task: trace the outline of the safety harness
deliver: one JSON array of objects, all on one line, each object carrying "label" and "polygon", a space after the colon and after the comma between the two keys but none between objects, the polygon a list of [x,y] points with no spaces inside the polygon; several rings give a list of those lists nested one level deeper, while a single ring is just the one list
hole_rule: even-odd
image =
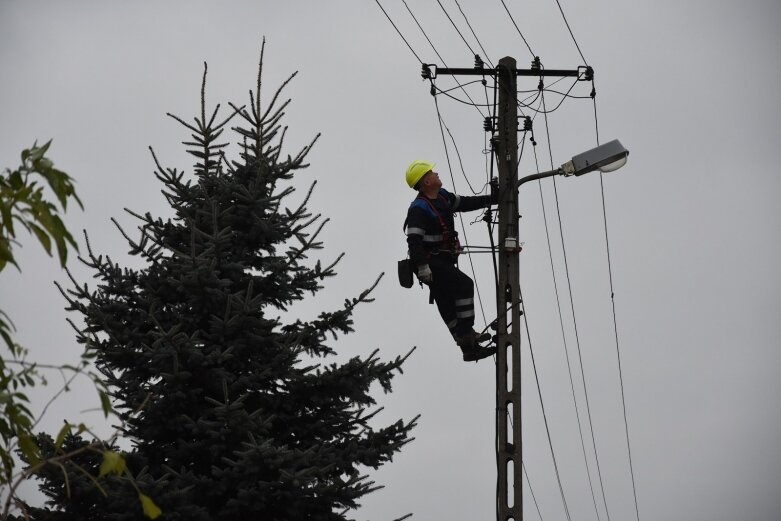
[{"label": "safety harness", "polygon": [[[462,249],[458,237],[458,233],[449,229],[441,213],[431,201],[426,197],[421,194],[415,199],[423,200],[429,207],[431,211],[436,217],[442,230],[442,236],[443,238],[441,243],[442,247],[437,250],[427,252],[427,258],[440,252],[446,252],[455,255],[459,255]],[[437,198],[442,200],[445,205],[449,206],[450,204],[446,197],[440,192]]]}]

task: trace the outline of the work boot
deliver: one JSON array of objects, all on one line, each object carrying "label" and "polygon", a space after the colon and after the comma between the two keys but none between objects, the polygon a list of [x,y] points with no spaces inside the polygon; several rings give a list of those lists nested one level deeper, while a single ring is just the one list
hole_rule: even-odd
[{"label": "work boot", "polygon": [[475,333],[475,341],[478,345],[479,344],[483,342],[488,341],[492,339],[492,335],[487,331],[485,331],[481,333]]},{"label": "work boot", "polygon": [[490,339],[490,334],[485,339],[486,334],[479,335],[474,331],[470,331],[470,332],[456,339],[457,345],[461,348],[464,361],[476,361],[494,355],[496,352],[496,346],[485,347],[479,345],[478,341],[482,341]]},{"label": "work boot", "polygon": [[474,349],[477,343],[476,338],[476,333],[472,330],[460,336],[456,336],[455,339],[457,344],[462,350],[467,349]]},{"label": "work boot", "polygon": [[471,348],[462,348],[463,360],[468,362],[471,361],[477,361],[482,359],[496,354],[497,350],[495,345],[489,346],[484,346],[476,345]]},{"label": "work boot", "polygon": [[481,333],[478,333],[473,330],[459,337],[455,337],[456,343],[461,347],[466,346],[468,347],[477,345],[483,342],[491,340],[492,336],[489,332],[485,331]]}]

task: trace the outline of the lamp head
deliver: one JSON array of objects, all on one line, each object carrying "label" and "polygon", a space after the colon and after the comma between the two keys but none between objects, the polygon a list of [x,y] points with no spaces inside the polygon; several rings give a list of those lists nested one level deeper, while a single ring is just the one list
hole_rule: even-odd
[{"label": "lamp head", "polygon": [[618,140],[613,140],[609,142],[575,156],[561,167],[565,175],[572,175],[579,176],[595,170],[606,172],[617,170],[626,164],[629,152],[621,144]]}]

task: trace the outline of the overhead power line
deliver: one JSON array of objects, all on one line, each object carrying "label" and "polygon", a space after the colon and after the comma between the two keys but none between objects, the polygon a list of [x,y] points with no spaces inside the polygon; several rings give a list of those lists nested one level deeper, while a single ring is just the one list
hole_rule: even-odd
[{"label": "overhead power line", "polygon": [[504,0],[500,0],[506,11],[510,19],[527,48],[532,56],[532,58],[536,56],[520,29],[518,25],[510,12]]},{"label": "overhead power line", "polygon": [[[585,445],[582,423],[580,416],[572,372],[571,364],[564,326],[563,316],[560,301],[557,279],[554,266],[553,255],[544,197],[541,180],[538,180],[538,184],[541,201],[541,208],[549,255],[550,265],[558,314],[563,346],[567,367],[578,430],[587,477],[592,500],[598,521],[600,520],[599,512],[596,501]],[[535,145],[533,148],[536,167],[538,174],[540,169]]]},{"label": "overhead power line", "polygon": [[[434,77],[430,77],[434,101],[451,179],[455,186],[454,176],[448,149],[449,149],[445,132],[446,130],[458,159],[461,171],[472,193],[477,193],[472,186],[465,172],[460,152],[453,134],[445,123],[439,108],[436,96],[442,94],[460,103],[473,106],[484,117],[481,107],[492,107],[495,114],[496,106],[496,99],[492,105],[488,97],[487,84],[485,77],[484,73],[482,79],[462,84],[456,80],[457,86],[443,90],[435,84]],[[523,107],[535,113],[529,119],[533,120],[541,113],[545,118],[548,149],[551,161],[551,166],[553,165],[552,150],[547,114],[558,110],[562,105],[565,99],[584,99],[591,96],[594,104],[594,117],[597,141],[599,145],[599,128],[595,95],[595,91],[593,87],[593,77],[589,76],[585,79],[592,79],[592,91],[590,96],[579,96],[571,93],[575,86],[583,77],[579,76],[565,92],[550,89],[556,82],[543,89],[542,80],[537,91],[528,91],[533,94],[520,102],[516,97],[515,103],[523,116]],[[578,354],[589,426],[600,485],[602,498],[608,521],[610,521],[610,514],[608,508],[597,448],[588,395],[588,386],[585,374],[574,305],[574,300],[568,264],[556,183],[555,178],[553,183],[559,227],[564,264],[566,275]],[[618,362],[619,378],[621,393],[627,447],[637,521],[639,521],[639,512],[628,425],[623,377],[621,364],[614,288],[613,281],[606,213],[606,208],[603,177],[600,173],[600,182],[603,211],[603,216],[611,296],[614,332]],[[570,382],[576,414],[578,421],[581,441],[587,473],[598,521],[599,521],[599,509],[596,504],[596,499],[593,486],[591,482],[591,473],[588,467],[588,459],[586,455],[584,440],[572,374],[566,343],[566,335],[564,334],[563,319],[553,263],[552,250],[550,246],[550,237],[547,225],[547,218],[544,214],[546,225],[546,236],[548,241],[551,266],[554,276],[554,286],[559,310],[560,324],[565,344],[564,348],[567,355],[567,362],[570,369]],[[532,351],[532,361],[544,420],[554,465],[567,519],[571,519],[569,509],[566,501],[557,463],[545,414],[534,356]],[[489,64],[491,65],[490,74],[494,79],[494,97],[496,97],[496,85],[497,73],[470,20],[458,0],[453,0],[457,7],[472,36]],[[439,6],[469,51],[475,56],[476,62],[475,67],[479,72],[482,68],[482,62],[472,46],[441,0],[436,0]],[[381,4],[379,0],[374,0],[399,36],[420,64],[426,65]],[[406,0],[402,0],[407,10],[436,55],[443,65],[447,68],[445,61],[413,12]],[[465,87],[480,80],[484,88],[486,99],[485,104],[479,104],[474,101]],[[484,322],[486,319],[474,265],[470,253],[481,251],[479,246],[469,245],[468,253],[472,272],[475,282],[475,286]],[[587,63],[581,48],[567,19],[562,6],[560,0],[555,0],[564,22],[579,54],[584,63]],[[535,54],[504,0],[500,0],[509,18],[531,55],[536,58]],[[559,95],[561,98],[552,109],[548,109],[545,98],[546,93]],[[524,476],[529,485],[538,513],[540,512],[525,467],[521,460]],[[463,100],[450,93],[459,88],[469,101]],[[492,170],[494,161],[486,157],[486,174],[490,177],[488,172],[489,166]],[[491,233],[491,250],[495,250],[493,243],[493,235],[491,231],[491,219],[489,213],[488,218],[489,233]],[[466,242],[466,229],[463,221],[463,217],[459,216],[464,237]],[[543,211],[545,214],[544,203],[544,197],[540,183],[540,195],[543,201]],[[486,135],[483,152],[485,153],[488,148]],[[527,324],[526,323],[527,335],[531,347],[531,340]],[[452,75],[461,74],[469,74],[462,72],[448,72]],[[527,316],[524,308],[523,321],[527,322]],[[536,60],[537,67],[541,68],[538,58]],[[535,144],[533,132],[531,142]],[[526,128],[522,136],[526,137]],[[535,148],[535,163],[537,161]]]},{"label": "overhead power line", "polygon": [[437,0],[437,2],[444,13],[454,28],[473,56],[476,54],[459,29],[443,5],[440,0]]},{"label": "overhead power line", "polygon": [[[436,96],[433,96],[444,147],[449,173],[451,178],[451,182],[455,187],[455,182],[449,154],[446,140],[443,129],[444,123],[440,113]],[[467,251],[467,255],[469,260],[474,282],[475,291],[478,298],[479,305],[485,326],[488,327],[488,323],[486,317],[479,287],[472,257],[472,252]],[[462,214],[459,212],[459,218],[464,237],[464,241],[468,243],[465,224],[464,224]],[[460,159],[460,153],[458,153],[456,146],[456,151]],[[449,128],[447,133],[450,133]],[[454,145],[455,147],[455,141],[453,141]]]},{"label": "overhead power line", "polygon": [[542,412],[546,432],[550,449],[555,472],[562,501],[567,519],[571,521],[571,517],[564,491],[554,450],[546,413],[545,412],[537,368],[532,346],[531,338],[528,323],[528,314],[525,307],[525,301],[522,294],[522,290],[519,288],[520,299],[524,324],[526,327],[526,332],[535,380]]},{"label": "overhead power line", "polygon": [[391,24],[418,61],[421,65],[423,62],[406,39],[383,7],[380,3],[379,0],[375,0],[375,1],[385,15],[388,20]]},{"label": "overhead power line", "polygon": [[556,0],[556,3],[563,18],[565,24],[579,53],[582,59],[584,64],[588,63],[585,58],[575,37],[568,21],[565,15],[559,0]]},{"label": "overhead power line", "polygon": [[[565,271],[572,313],[576,344],[583,383],[584,396],[586,405],[587,416],[590,429],[598,476],[602,493],[603,501],[608,521],[610,521],[610,516],[605,494],[595,437],[593,423],[591,414],[587,388],[588,388],[583,363],[575,311],[573,294],[567,257],[557,188],[555,178],[553,178],[553,183],[556,206]],[[549,126],[543,93],[542,100],[543,105],[547,140],[551,166],[553,165],[553,158]]]},{"label": "overhead power line", "polygon": [[454,0],[456,5],[464,18],[466,23],[475,39],[483,54],[483,56],[488,62],[492,69],[494,66],[487,52],[483,46],[480,40],[477,36],[467,16],[464,12],[458,0]]},{"label": "overhead power line", "polygon": [[[413,19],[432,48],[432,49],[442,63],[447,67],[445,61],[437,50],[433,43],[423,28],[405,0],[402,0],[406,8]],[[483,113],[468,93],[459,82],[455,80],[456,82],[472,104],[481,115],[483,117],[485,117]]]},{"label": "overhead power line", "polygon": [[[612,271],[606,212],[606,207],[604,189],[604,182],[602,173],[600,171],[600,185],[607,256],[610,290],[613,324],[615,342],[621,393],[623,417],[625,426],[625,433],[633,494],[635,508],[637,521],[639,521],[639,511],[632,456],[627,416],[622,366],[621,362],[618,331],[614,289]],[[592,95],[594,110],[595,127],[597,144],[599,144],[599,128],[595,93],[595,89],[592,89]]]}]

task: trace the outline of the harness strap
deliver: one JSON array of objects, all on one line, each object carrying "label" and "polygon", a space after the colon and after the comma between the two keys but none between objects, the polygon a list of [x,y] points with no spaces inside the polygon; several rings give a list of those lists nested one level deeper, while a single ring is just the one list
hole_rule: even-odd
[{"label": "harness strap", "polygon": [[[419,195],[416,199],[422,199],[428,204],[432,211],[436,215],[443,232],[443,243],[447,246],[449,246],[452,239],[452,244],[454,251],[456,254],[461,250],[461,246],[456,234],[455,236],[451,237],[451,232],[448,228],[446,223],[442,215],[427,197]],[[448,201],[441,193],[437,195],[446,205],[450,205]]]}]

